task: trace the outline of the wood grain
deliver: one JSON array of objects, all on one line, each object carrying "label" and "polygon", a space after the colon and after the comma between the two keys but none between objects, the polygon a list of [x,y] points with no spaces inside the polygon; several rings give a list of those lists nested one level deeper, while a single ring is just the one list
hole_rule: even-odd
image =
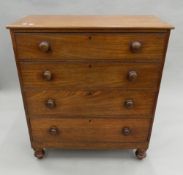
[{"label": "wood grain", "polygon": [[[142,115],[150,116],[152,115],[153,105],[155,101],[156,92],[146,90],[140,91],[134,91],[118,89],[97,89],[79,90],[75,90],[71,89],[46,90],[33,90],[25,91],[26,102],[28,106],[28,112],[30,116],[44,115],[48,115],[51,117],[55,115],[75,117],[80,116],[78,117],[85,116],[83,117],[90,116],[101,116],[106,117],[113,116],[125,116]],[[129,99],[133,99],[135,106],[131,109],[129,109],[124,106],[125,101]],[[55,107],[50,109],[44,104],[50,99],[52,99],[56,105]]]},{"label": "wood grain", "polygon": [[[10,29],[24,104],[31,143],[32,148],[35,150],[35,155],[41,159],[44,155],[44,148],[85,149],[137,149],[136,156],[141,159],[145,157],[145,153],[149,144],[159,90],[168,42],[170,31],[174,27],[152,16],[61,16],[57,15],[51,16],[43,16],[35,15],[26,17],[8,26]],[[127,75],[130,71],[130,80]]]},{"label": "wood grain", "polygon": [[16,22],[7,26],[7,28],[16,29],[22,28],[29,29],[59,29],[57,28],[62,29],[66,28],[68,29],[77,28],[81,29],[79,28],[88,29],[86,28],[94,29],[98,28],[105,29],[111,28],[113,29],[120,28],[129,29],[127,28],[134,29],[144,29],[142,28],[149,29],[169,29],[173,28],[173,26],[169,24],[166,23],[158,18],[154,16],[101,16],[96,16],[92,15],[88,16],[66,15],[31,15],[33,16],[28,16],[23,18]]},{"label": "wood grain", "polygon": [[[146,88],[150,88],[157,89],[158,85],[159,79],[160,64],[149,64],[143,63],[139,64],[131,63],[132,64],[124,63],[118,63],[113,62],[113,63],[108,62],[102,63],[98,62],[76,63],[61,63],[50,63],[20,63],[20,69],[22,73],[22,76],[24,88],[63,88],[70,87],[80,88],[109,87],[107,88],[113,87],[117,88],[117,87],[133,89]],[[137,74],[137,78],[130,81],[128,76],[130,71],[135,71]],[[49,79],[44,79],[44,73],[49,70],[50,74]]]},{"label": "wood grain", "polygon": [[[143,60],[150,60],[152,59],[161,61],[163,57],[163,51],[165,43],[165,33],[137,33],[127,34],[129,33],[114,34],[106,33],[108,34],[100,33],[83,33],[79,34],[73,33],[68,34],[68,33],[62,34],[64,33],[18,33],[14,35],[16,39],[18,59],[23,60],[29,59],[34,61],[39,60],[47,60],[51,61],[56,60],[92,60],[100,60],[104,59],[136,61]],[[139,52],[135,52],[135,53],[131,51],[131,43],[134,41],[138,41],[142,43],[142,48]],[[46,52],[41,51],[39,47],[40,43],[44,41],[49,42],[50,46],[50,51]]]},{"label": "wood grain", "polygon": [[116,143],[112,142],[94,142],[96,143],[88,142],[69,142],[71,143],[63,142],[47,142],[41,141],[43,142],[36,140],[38,141],[32,141],[33,149],[35,150],[43,148],[56,148],[68,150],[83,150],[81,151],[88,150],[106,150],[127,149],[131,149],[142,148],[147,149],[149,144],[147,143],[149,142],[120,142]]},{"label": "wood grain", "polygon": [[[33,138],[34,142],[65,142],[67,143],[72,142],[73,144],[76,142],[89,142],[87,143],[95,142],[99,143],[104,142],[114,142],[118,143],[123,142],[145,142],[147,139],[148,131],[150,124],[150,119],[94,119],[32,119],[31,122]],[[51,126],[55,126],[58,130],[58,135],[53,135],[49,134],[49,130]],[[131,133],[127,136],[122,133],[122,129],[127,126],[131,129]]]}]

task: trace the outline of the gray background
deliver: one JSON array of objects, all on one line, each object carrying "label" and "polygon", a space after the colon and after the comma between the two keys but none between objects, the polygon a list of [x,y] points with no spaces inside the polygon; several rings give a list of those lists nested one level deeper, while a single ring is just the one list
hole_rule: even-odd
[{"label": "gray background", "polygon": [[[183,0],[119,0],[26,0],[0,0],[0,174],[4,174],[8,175],[13,174],[24,174],[31,175],[42,174],[46,175],[51,173],[69,175],[73,175],[103,174],[107,175],[130,174],[146,174],[160,175],[164,174],[169,175],[175,174],[177,175],[182,174],[183,170],[182,161],[183,163],[183,113],[182,109],[183,95],[183,76],[182,72],[183,62],[183,36]],[[156,114],[155,122],[152,134],[152,139],[148,153],[148,157],[142,161],[137,161],[131,151],[74,151],[50,150],[46,159],[39,161],[32,156],[33,152],[30,146],[19,86],[14,58],[9,32],[5,28],[6,25],[22,17],[31,14],[52,14],[109,15],[156,15],[160,17],[164,20],[174,25],[176,28],[171,34],[170,40],[158,103]]]}]

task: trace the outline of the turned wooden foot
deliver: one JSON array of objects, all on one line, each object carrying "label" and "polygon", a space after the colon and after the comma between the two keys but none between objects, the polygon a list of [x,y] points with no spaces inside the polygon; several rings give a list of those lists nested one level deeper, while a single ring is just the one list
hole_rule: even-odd
[{"label": "turned wooden foot", "polygon": [[36,158],[41,159],[44,157],[45,153],[44,149],[39,149],[35,150],[34,154]]},{"label": "turned wooden foot", "polygon": [[140,160],[144,159],[146,156],[146,149],[137,149],[135,153],[136,157]]}]

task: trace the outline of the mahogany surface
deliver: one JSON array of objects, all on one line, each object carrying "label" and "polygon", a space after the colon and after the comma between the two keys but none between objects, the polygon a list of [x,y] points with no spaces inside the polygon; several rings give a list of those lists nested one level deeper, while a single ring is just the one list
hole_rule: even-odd
[{"label": "mahogany surface", "polygon": [[10,29],[20,83],[32,148],[35,150],[35,156],[39,159],[44,157],[46,148],[79,149],[136,149],[136,158],[141,159],[145,158],[149,144],[154,117],[163,69],[170,31],[174,27],[153,16],[86,16],[33,15],[24,18],[6,27]]}]

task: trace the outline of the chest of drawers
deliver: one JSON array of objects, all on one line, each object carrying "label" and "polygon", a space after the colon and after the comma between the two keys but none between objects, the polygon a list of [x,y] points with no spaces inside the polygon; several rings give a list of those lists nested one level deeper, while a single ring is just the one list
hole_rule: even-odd
[{"label": "chest of drawers", "polygon": [[11,34],[21,88],[32,147],[35,151],[36,158],[43,158],[46,147],[47,148],[80,149],[136,149],[136,156],[140,159],[144,158],[149,144],[159,89],[165,57],[170,31],[174,27],[152,16],[28,16],[8,26]]}]

